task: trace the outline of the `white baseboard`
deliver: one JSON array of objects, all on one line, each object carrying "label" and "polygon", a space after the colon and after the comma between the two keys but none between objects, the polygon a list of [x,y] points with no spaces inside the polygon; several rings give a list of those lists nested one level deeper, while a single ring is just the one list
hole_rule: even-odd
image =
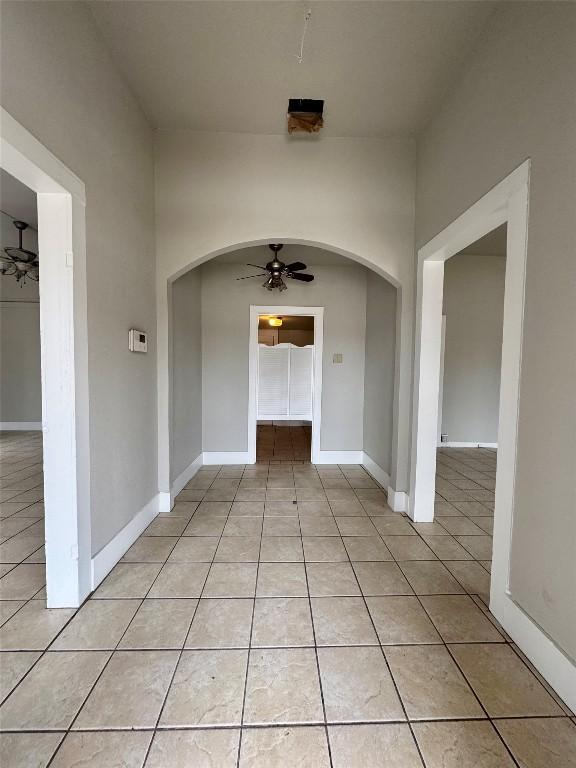
[{"label": "white baseboard", "polygon": [[508,594],[491,596],[490,605],[490,610],[505,630],[540,673],[570,708],[576,712],[576,665],[558,647],[546,634],[513,600]]},{"label": "white baseboard", "polygon": [[454,441],[450,442],[445,442],[439,443],[438,448],[487,448],[498,449],[498,443],[472,442],[461,442]]},{"label": "white baseboard", "polygon": [[141,534],[156,517],[159,512],[159,496],[157,493],[118,534],[93,557],[91,562],[92,578],[92,591],[98,586]]},{"label": "white baseboard", "polygon": [[363,456],[363,451],[338,451],[320,450],[313,463],[318,464],[362,464]]},{"label": "white baseboard", "polygon": [[174,481],[172,484],[171,491],[173,497],[177,496],[185,486],[195,475],[203,464],[203,455],[201,452],[182,472]]},{"label": "white baseboard", "polygon": [[0,422],[0,431],[42,431],[42,422]]},{"label": "white baseboard", "polygon": [[362,464],[380,485],[387,489],[390,483],[390,475],[365,452],[363,454]]},{"label": "white baseboard", "polygon": [[394,511],[399,512],[406,512],[408,508],[408,496],[406,492],[396,490],[390,486],[387,487],[388,506]]},{"label": "white baseboard", "polygon": [[253,463],[251,459],[248,451],[232,452],[216,452],[204,452],[202,455],[203,465],[227,465],[246,464]]}]

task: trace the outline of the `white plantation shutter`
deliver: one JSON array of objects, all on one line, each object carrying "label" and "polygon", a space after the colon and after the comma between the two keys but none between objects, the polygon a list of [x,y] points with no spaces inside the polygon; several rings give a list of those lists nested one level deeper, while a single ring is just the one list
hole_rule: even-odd
[{"label": "white plantation shutter", "polygon": [[302,419],[311,419],[312,409],[312,361],[313,349],[311,346],[303,347],[295,347],[291,347],[290,354],[289,406],[289,415],[292,417],[298,417]]},{"label": "white plantation shutter", "polygon": [[283,345],[279,345],[271,347],[264,345],[259,345],[259,375],[258,398],[258,418],[274,416],[288,416],[288,394],[289,384],[288,380],[289,362],[289,349]]},{"label": "white plantation shutter", "polygon": [[312,382],[313,346],[299,347],[289,344],[280,344],[275,346],[259,345],[258,356],[258,419],[284,419],[307,420],[312,418]]}]

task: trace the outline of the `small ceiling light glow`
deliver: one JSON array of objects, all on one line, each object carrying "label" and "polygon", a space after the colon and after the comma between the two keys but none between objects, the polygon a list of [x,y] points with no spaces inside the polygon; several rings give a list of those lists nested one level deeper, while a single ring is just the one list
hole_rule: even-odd
[{"label": "small ceiling light glow", "polygon": [[268,321],[269,325],[273,327],[281,327],[283,323],[283,322],[282,318],[276,317],[272,317],[268,319]]}]

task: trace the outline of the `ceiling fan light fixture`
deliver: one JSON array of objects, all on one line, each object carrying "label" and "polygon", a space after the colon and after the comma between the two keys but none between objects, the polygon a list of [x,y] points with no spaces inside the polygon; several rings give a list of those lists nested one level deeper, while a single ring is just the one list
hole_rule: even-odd
[{"label": "ceiling fan light fixture", "polygon": [[281,327],[283,323],[283,322],[282,318],[278,317],[270,317],[268,320],[269,325],[272,327]]}]

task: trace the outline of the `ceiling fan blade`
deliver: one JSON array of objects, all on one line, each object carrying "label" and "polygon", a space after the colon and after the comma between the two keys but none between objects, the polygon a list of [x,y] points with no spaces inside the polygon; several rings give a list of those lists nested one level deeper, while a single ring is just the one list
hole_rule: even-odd
[{"label": "ceiling fan blade", "polygon": [[300,281],[309,282],[313,281],[314,280],[314,276],[310,274],[306,274],[294,273],[295,274],[288,273],[286,276],[289,278]]},{"label": "ceiling fan blade", "polygon": [[290,272],[300,271],[306,269],[307,267],[304,263],[300,262],[293,262],[295,263],[288,264],[286,267],[287,271]]},{"label": "ceiling fan blade", "polygon": [[262,272],[257,274],[243,277],[237,278],[236,279],[236,280],[240,280],[249,279],[266,275],[267,274],[266,272]]},{"label": "ceiling fan blade", "polygon": [[250,266],[256,268],[260,270],[266,270],[266,267],[261,265],[257,265],[248,263],[246,266]]}]

